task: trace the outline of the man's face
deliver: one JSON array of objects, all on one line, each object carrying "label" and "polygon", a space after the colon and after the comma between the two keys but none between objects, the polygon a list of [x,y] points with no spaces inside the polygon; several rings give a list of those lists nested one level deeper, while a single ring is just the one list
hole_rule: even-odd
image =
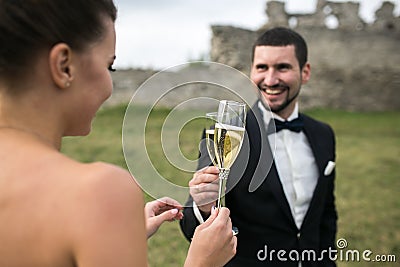
[{"label": "man's face", "polygon": [[295,54],[295,49],[294,45],[289,45],[287,46],[256,46],[250,76],[252,81],[257,85],[260,90],[262,99],[261,99],[264,103],[268,104],[271,110],[282,117],[286,118],[293,112],[301,85],[306,83],[309,79],[310,75],[310,66],[307,62],[301,70]]}]

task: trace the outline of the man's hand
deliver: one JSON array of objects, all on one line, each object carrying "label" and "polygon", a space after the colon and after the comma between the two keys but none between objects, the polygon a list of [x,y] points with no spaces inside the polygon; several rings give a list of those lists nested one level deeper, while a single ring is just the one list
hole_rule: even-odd
[{"label": "man's hand", "polygon": [[219,171],[217,167],[211,166],[210,167],[206,167],[196,172],[193,177],[189,182],[190,194],[198,207],[203,212],[209,215],[211,212],[211,208],[216,205],[216,200],[218,197],[218,177]]}]

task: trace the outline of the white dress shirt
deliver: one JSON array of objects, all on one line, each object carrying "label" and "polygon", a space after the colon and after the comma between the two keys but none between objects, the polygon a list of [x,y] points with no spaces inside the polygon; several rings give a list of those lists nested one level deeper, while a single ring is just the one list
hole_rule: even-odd
[{"label": "white dress shirt", "polygon": [[[274,160],[277,170],[284,192],[289,204],[296,226],[300,229],[313,195],[318,179],[318,170],[315,159],[306,136],[302,131],[298,133],[285,129],[276,133],[270,134],[268,137],[271,148],[274,154]],[[273,113],[266,110],[260,101],[258,105],[262,113],[266,129],[268,129],[269,121],[274,118],[283,121],[284,119]],[[297,103],[292,114],[288,117],[288,121],[298,118],[298,106]]]}]

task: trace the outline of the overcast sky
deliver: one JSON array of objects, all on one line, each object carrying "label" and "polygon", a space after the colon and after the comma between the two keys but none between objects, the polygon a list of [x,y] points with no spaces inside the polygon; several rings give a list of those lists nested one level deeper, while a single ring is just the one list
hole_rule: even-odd
[{"label": "overcast sky", "polygon": [[[116,27],[117,33],[117,59],[114,65],[118,68],[136,67],[161,69],[184,63],[189,60],[198,59],[207,56],[210,48],[211,32],[210,25],[231,25],[253,30],[257,29],[267,21],[265,10],[267,0],[251,0],[247,1],[239,0],[115,0],[119,11]],[[287,13],[314,13],[316,6],[317,0],[285,0]],[[360,3],[360,16],[365,22],[370,23],[374,21],[374,13],[382,4],[383,0],[353,0]],[[395,15],[398,16],[400,12],[400,0],[391,0],[395,5]],[[334,2],[347,2],[342,0],[330,0]]]}]

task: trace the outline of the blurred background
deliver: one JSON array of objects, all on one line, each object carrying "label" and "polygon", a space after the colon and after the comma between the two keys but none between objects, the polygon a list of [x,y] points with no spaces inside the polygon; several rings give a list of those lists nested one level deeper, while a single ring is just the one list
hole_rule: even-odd
[{"label": "blurred background", "polygon": [[[293,28],[304,36],[309,46],[309,59],[312,69],[312,78],[302,92],[300,101],[303,108],[328,107],[348,110],[379,111],[400,109],[400,54],[398,50],[400,35],[400,0],[392,2],[367,0],[355,2],[333,1],[275,1],[255,0],[248,4],[241,3],[237,0],[205,1],[191,1],[177,0],[165,2],[154,0],[138,3],[134,1],[117,0],[120,18],[117,22],[117,54],[116,67],[120,69],[114,76],[114,94],[107,104],[124,102],[147,79],[160,70],[191,61],[204,60],[222,63],[242,71],[245,75],[249,74],[251,49],[253,42],[262,31],[274,26],[284,26]],[[168,101],[167,105],[173,107],[182,100],[176,97],[176,101]],[[148,92],[156,95],[158,86],[154,86],[154,92]]]},{"label": "blurred background", "polygon": [[[240,0],[205,0],[201,1],[173,0],[166,1],[162,0],[149,0],[145,1],[135,0],[116,0],[115,2],[119,9],[117,24],[118,37],[117,44],[117,55],[116,66],[120,68],[133,67],[160,69],[185,62],[192,59],[209,58],[211,43],[212,31],[209,25],[228,25],[250,30],[257,30],[269,20],[277,18],[279,14],[275,16],[266,13],[268,0],[254,0],[245,4]],[[384,0],[354,0],[350,2],[357,4],[358,10],[353,6],[352,11],[354,16],[358,14],[363,23],[373,23],[377,18],[376,11],[381,8]],[[288,14],[311,14],[316,12],[319,6],[324,5],[324,1],[312,0],[301,1],[297,0],[280,0]],[[394,6],[393,15],[398,16],[400,12],[400,0],[389,0]],[[335,19],[330,16],[327,20],[328,26],[335,27]],[[333,0],[328,3],[342,3],[351,1],[339,0]],[[280,20],[286,20],[283,16]]]}]

